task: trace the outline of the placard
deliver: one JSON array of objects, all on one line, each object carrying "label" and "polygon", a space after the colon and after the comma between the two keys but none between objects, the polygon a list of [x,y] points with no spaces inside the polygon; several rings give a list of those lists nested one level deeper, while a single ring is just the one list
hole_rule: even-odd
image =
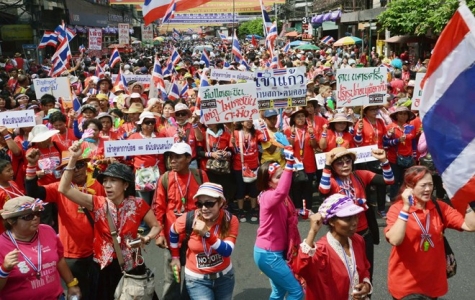
[{"label": "placard", "polygon": [[[140,75],[130,74],[124,75],[123,73],[123,75],[125,78],[126,82],[129,82],[133,80],[142,84],[149,84],[152,76],[150,74],[148,75]],[[111,77],[112,82],[116,82],[115,81],[118,75],[116,74],[112,74]]]},{"label": "placard", "polygon": [[383,105],[385,102],[387,92],[387,68],[374,67],[372,68],[362,68],[338,69],[336,74],[337,92],[337,107],[371,105]]},{"label": "placard", "polygon": [[262,110],[274,108],[281,108],[301,106],[305,106],[306,104],[307,87],[306,86],[307,80],[305,75],[306,71],[306,67],[300,67],[296,68],[277,69],[259,70],[255,72],[257,97],[259,109]]},{"label": "placard", "polygon": [[[350,151],[356,153],[356,161],[353,163],[357,164],[367,162],[374,161],[377,159],[372,156],[372,149],[377,149],[378,145],[368,145],[370,146],[366,146],[347,149]],[[316,153],[315,156],[317,164],[317,169],[321,170],[325,167],[326,157],[326,153]]]},{"label": "placard", "polygon": [[426,74],[427,73],[416,73],[415,83],[412,100],[411,109],[412,110],[419,110],[420,105],[422,100],[423,91],[421,87],[421,84],[423,79]]},{"label": "placard", "polygon": [[259,118],[259,112],[256,94],[256,87],[254,81],[245,83],[216,86],[203,87],[199,89],[199,96],[201,100],[201,106],[202,118],[205,124],[214,124],[241,121],[251,120]]},{"label": "placard", "polygon": [[242,80],[253,80],[254,78],[254,74],[253,72],[241,71],[229,70],[219,69],[213,68],[210,73],[210,79],[219,81],[223,80],[224,81],[228,81],[235,80],[233,81]]},{"label": "placard", "polygon": [[70,101],[73,99],[70,86],[70,81],[68,77],[57,77],[55,78],[33,79],[34,88],[37,99],[39,99],[45,94],[52,94],[57,100],[60,96],[64,101]]},{"label": "placard", "polygon": [[141,29],[142,43],[152,44],[153,42],[153,24],[146,26],[143,23],[141,26]]},{"label": "placard", "polygon": [[88,29],[89,37],[89,50],[102,50],[102,29],[100,28],[90,28]]},{"label": "placard", "polygon": [[116,157],[136,155],[149,155],[162,154],[169,150],[174,143],[174,138],[152,138],[150,139],[141,139],[125,140],[105,141],[104,144],[105,157]]},{"label": "placard", "polygon": [[8,111],[0,113],[0,125],[9,128],[17,128],[32,127],[36,125],[35,116],[34,110],[23,110],[19,111]]},{"label": "placard", "polygon": [[118,23],[118,38],[119,44],[126,45],[127,45],[130,43],[129,38],[129,24],[127,23]]}]

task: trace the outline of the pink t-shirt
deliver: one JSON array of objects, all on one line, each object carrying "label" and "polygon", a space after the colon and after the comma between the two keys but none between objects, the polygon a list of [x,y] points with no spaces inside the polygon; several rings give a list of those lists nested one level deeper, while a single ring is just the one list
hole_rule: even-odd
[{"label": "pink t-shirt", "polygon": [[[28,299],[34,297],[35,300],[42,300],[57,299],[63,292],[59,273],[57,267],[59,261],[63,256],[63,247],[58,237],[54,231],[49,225],[39,225],[38,233],[31,242],[27,242],[17,241],[20,249],[32,262],[36,268],[38,265],[38,254],[37,249],[39,237],[42,251],[42,266],[40,279],[36,279],[36,273],[30,265],[26,263],[24,258],[20,253],[18,256],[19,264],[13,268],[8,278],[6,285],[0,292],[0,300],[17,299]],[[0,261],[3,262],[6,255],[16,248],[6,233],[0,234]]]}]

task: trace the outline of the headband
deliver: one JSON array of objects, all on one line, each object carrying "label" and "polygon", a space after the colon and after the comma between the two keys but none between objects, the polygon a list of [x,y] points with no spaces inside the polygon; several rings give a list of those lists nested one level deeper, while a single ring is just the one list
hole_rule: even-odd
[{"label": "headband", "polygon": [[269,179],[271,179],[273,176],[277,171],[280,167],[280,164],[279,164],[275,162],[273,163],[271,163],[268,168]]}]

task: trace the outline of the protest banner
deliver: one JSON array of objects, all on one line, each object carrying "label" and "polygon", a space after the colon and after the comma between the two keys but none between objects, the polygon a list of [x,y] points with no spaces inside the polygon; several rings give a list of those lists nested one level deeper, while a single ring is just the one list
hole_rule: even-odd
[{"label": "protest banner", "polygon": [[412,100],[411,109],[412,110],[419,110],[419,107],[421,103],[423,91],[421,87],[421,83],[425,75],[425,73],[416,73],[415,83]]},{"label": "protest banner", "polygon": [[19,111],[8,111],[0,113],[0,125],[9,128],[17,128],[32,127],[36,125],[35,118],[35,114],[34,110],[21,110]]},{"label": "protest banner", "polygon": [[257,97],[259,109],[262,110],[274,108],[281,108],[302,106],[306,106],[306,98],[307,90],[306,86],[307,80],[305,75],[306,71],[306,67],[300,67],[296,68],[260,70],[255,72]]},{"label": "protest banner", "polygon": [[228,85],[203,87],[199,89],[199,96],[201,99],[201,110],[205,124],[213,124],[251,120],[259,118],[259,113],[256,95],[256,87],[254,82],[247,82],[249,83],[232,84]]},{"label": "protest banner", "polygon": [[152,44],[153,42],[153,24],[146,26],[143,24],[141,25],[142,43],[148,44]]},{"label": "protest banner", "polygon": [[70,85],[70,81],[68,77],[57,77],[55,78],[33,79],[34,88],[37,99],[39,99],[45,94],[52,94],[57,100],[60,96],[64,101],[72,101],[72,95]]},{"label": "protest banner", "polygon": [[130,44],[129,31],[129,24],[127,23],[118,23],[118,40],[119,44],[126,45]]},{"label": "protest banner", "polygon": [[373,67],[371,68],[362,68],[338,69],[336,74],[337,94],[337,107],[370,105],[382,105],[385,103],[387,86],[387,68]]},{"label": "protest banner", "polygon": [[[150,74],[146,75],[142,75],[128,74],[129,75],[124,75],[126,82],[132,81],[133,80],[142,84],[149,84],[151,79],[151,75]],[[112,74],[111,79],[114,83],[117,77],[117,74]]]},{"label": "protest banner", "polygon": [[254,78],[254,73],[252,72],[242,71],[238,71],[221,69],[213,68],[211,71],[210,75],[210,79],[219,81],[223,80],[224,81],[228,81],[235,80],[233,81],[242,80],[253,80]]},{"label": "protest banner", "polygon": [[125,140],[105,141],[104,144],[105,157],[117,157],[135,155],[147,155],[162,154],[169,150],[174,143],[174,138],[152,138],[150,139],[141,139]]},{"label": "protest banner", "polygon": [[88,31],[88,37],[89,45],[88,49],[91,50],[102,50],[102,29],[100,28],[89,28]]},{"label": "protest banner", "polygon": [[[368,162],[377,160],[372,155],[372,149],[377,149],[377,145],[368,145],[370,146],[366,146],[354,148],[347,149],[350,151],[356,153],[356,160],[354,163],[356,164]],[[315,156],[317,164],[317,169],[321,170],[325,167],[326,159],[326,153],[316,153]]]}]

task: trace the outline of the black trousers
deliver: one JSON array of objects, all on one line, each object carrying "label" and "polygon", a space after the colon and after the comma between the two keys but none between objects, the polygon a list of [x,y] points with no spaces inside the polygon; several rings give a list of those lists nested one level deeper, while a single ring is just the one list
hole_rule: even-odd
[{"label": "black trousers", "polygon": [[87,300],[96,300],[97,281],[98,275],[96,268],[95,268],[92,255],[85,258],[65,258],[65,260],[72,273],[74,277],[78,279],[79,283],[79,287],[81,291],[82,297],[80,298]]}]

